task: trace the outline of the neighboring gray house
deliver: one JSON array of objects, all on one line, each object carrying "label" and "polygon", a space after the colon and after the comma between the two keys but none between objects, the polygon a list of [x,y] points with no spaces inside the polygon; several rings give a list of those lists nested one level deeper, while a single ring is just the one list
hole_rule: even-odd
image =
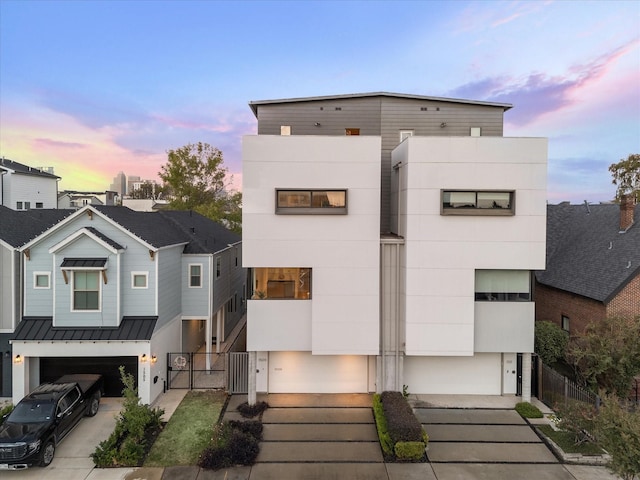
[{"label": "neighboring gray house", "polygon": [[22,270],[21,255],[17,249],[74,212],[70,210],[49,209],[20,211],[16,211],[0,205],[0,397],[11,396],[11,371],[12,365],[10,340],[22,316],[22,283],[20,279]]},{"label": "neighboring gray house", "polygon": [[[167,353],[198,350],[214,351],[213,337],[219,344],[245,314],[245,275],[241,266],[241,237],[195,212],[136,212],[124,207],[93,206],[89,205],[70,214],[50,228],[19,246],[22,276],[23,304],[22,318],[12,338],[13,374],[12,395],[15,402],[42,381],[63,373],[98,372],[105,374],[107,394],[119,395],[118,368],[122,364],[136,379],[142,402],[151,403],[163,390],[167,367]],[[1,223],[0,238],[9,236]]]},{"label": "neighboring gray house", "polygon": [[57,202],[58,208],[80,208],[87,205],[103,205],[112,206],[117,204],[116,200],[118,196],[117,192],[108,190],[104,192],[87,192],[66,190],[59,193]]},{"label": "neighboring gray house", "polygon": [[15,210],[48,209],[57,207],[57,182],[60,178],[43,169],[31,167],[2,157],[0,161],[0,204]]}]

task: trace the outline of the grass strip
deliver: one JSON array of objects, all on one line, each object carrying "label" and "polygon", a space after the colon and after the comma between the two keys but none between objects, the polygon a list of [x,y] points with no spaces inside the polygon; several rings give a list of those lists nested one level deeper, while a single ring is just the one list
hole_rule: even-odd
[{"label": "grass strip", "polygon": [[144,467],[158,467],[196,465],[201,452],[210,444],[213,432],[213,427],[218,421],[226,399],[226,394],[220,391],[208,390],[206,391],[192,391],[188,392],[153,445],[144,463]]},{"label": "grass strip", "polygon": [[601,455],[605,453],[602,449],[595,444],[588,442],[576,445],[574,439],[574,434],[566,431],[557,431],[548,425],[537,425],[536,427],[546,436],[552,440],[566,453],[572,453],[586,455]]}]

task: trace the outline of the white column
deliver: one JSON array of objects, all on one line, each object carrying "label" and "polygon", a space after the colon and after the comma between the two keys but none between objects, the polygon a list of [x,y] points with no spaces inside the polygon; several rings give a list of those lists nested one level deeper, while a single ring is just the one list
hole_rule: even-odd
[{"label": "white column", "polygon": [[206,321],[205,332],[206,339],[205,346],[205,353],[206,353],[205,357],[206,363],[205,368],[207,371],[211,370],[211,359],[212,337],[212,323],[213,319],[212,316],[209,316]]},{"label": "white column", "polygon": [[531,380],[532,360],[531,353],[522,353],[522,402],[531,402]]},{"label": "white column", "polygon": [[216,353],[220,353],[220,348],[222,332],[222,324],[224,320],[223,313],[223,307],[222,307],[217,311],[216,316]]},{"label": "white column", "polygon": [[249,356],[248,367],[248,405],[255,405],[257,401],[256,383],[257,365],[257,352],[255,351],[248,352]]}]

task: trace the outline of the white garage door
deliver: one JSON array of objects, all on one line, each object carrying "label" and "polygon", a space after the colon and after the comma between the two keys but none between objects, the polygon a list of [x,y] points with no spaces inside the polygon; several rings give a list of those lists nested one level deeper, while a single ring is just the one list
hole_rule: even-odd
[{"label": "white garage door", "polygon": [[353,356],[313,355],[309,352],[270,352],[269,357],[269,393],[366,393],[368,389],[368,356]]},{"label": "white garage door", "polygon": [[501,355],[497,353],[478,353],[471,357],[406,357],[404,361],[404,382],[408,387],[408,392],[416,394],[468,394],[501,395]]}]

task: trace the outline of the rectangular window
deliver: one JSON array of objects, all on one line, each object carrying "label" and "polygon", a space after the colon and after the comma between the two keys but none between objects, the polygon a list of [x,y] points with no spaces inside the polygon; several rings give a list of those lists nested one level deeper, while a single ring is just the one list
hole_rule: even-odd
[{"label": "rectangular window", "polygon": [[36,208],[38,209],[42,209],[43,207],[43,203],[41,202],[36,202]]},{"label": "rectangular window", "polygon": [[25,205],[25,209],[28,210],[32,207],[30,207],[30,202],[25,202],[24,205]]},{"label": "rectangular window", "polygon": [[345,134],[348,136],[355,135],[360,135],[360,129],[358,128],[346,128],[345,130]]},{"label": "rectangular window", "polygon": [[515,195],[515,191],[475,191],[441,190],[441,215],[515,215],[515,204],[514,206]]},{"label": "rectangular window", "polygon": [[34,272],[34,289],[50,289],[50,272]]},{"label": "rectangular window", "polygon": [[475,270],[475,301],[493,301],[514,302],[531,301],[531,291],[530,272],[527,270]]},{"label": "rectangular window", "polygon": [[100,290],[99,271],[73,271],[73,310],[99,310]]},{"label": "rectangular window", "polygon": [[201,264],[189,264],[189,288],[202,288],[202,268]]},{"label": "rectangular window", "polygon": [[219,278],[221,275],[221,257],[216,257],[215,261],[216,273],[216,278]]},{"label": "rectangular window", "polygon": [[470,127],[470,136],[473,137],[480,137],[481,135],[481,127]]},{"label": "rectangular window", "polygon": [[132,286],[133,289],[148,289],[148,272],[131,272]]},{"label": "rectangular window", "polygon": [[22,210],[23,208],[23,202],[19,201],[17,202],[16,203],[16,209],[18,210]]},{"label": "rectangular window", "polygon": [[312,268],[290,267],[292,268],[256,268],[253,270],[254,282],[254,293],[251,299],[286,299],[307,300],[311,298],[311,280]]},{"label": "rectangular window", "polygon": [[568,316],[564,315],[562,315],[561,318],[562,329],[568,333],[569,331],[570,333],[570,319]]},{"label": "rectangular window", "polygon": [[276,214],[347,214],[347,190],[276,190]]}]

